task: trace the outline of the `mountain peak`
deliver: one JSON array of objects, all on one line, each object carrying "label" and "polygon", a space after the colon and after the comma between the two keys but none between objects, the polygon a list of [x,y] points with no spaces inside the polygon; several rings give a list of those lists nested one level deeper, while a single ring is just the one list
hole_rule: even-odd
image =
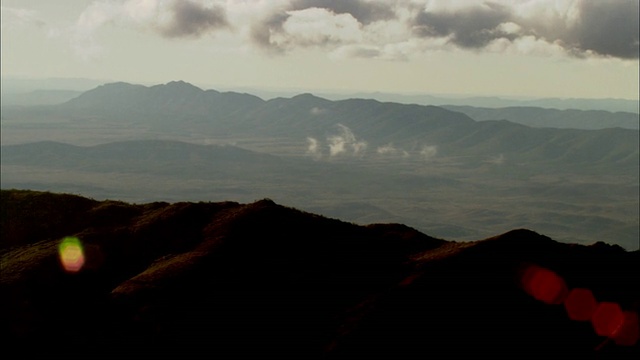
[{"label": "mountain peak", "polygon": [[86,92],[87,93],[94,91],[119,91],[124,89],[128,90],[133,89],[139,89],[146,88],[144,85],[134,84],[126,82],[120,82],[122,81],[118,82],[106,83]]},{"label": "mountain peak", "polygon": [[200,88],[190,83],[180,80],[176,81],[172,81],[165,84],[153,86],[150,88],[165,88],[180,91],[202,92],[203,90]]},{"label": "mountain peak", "polygon": [[[114,82],[112,83],[107,83],[85,92],[65,103],[72,106],[87,107],[95,106],[100,107],[105,107],[105,104],[110,103],[120,103],[129,101],[140,93],[145,91],[147,87],[137,84],[133,84],[125,82]],[[106,107],[110,107],[108,104]]]},{"label": "mountain peak", "polygon": [[311,93],[301,93],[303,94],[299,94],[292,97],[292,99],[301,100],[319,100],[326,101],[326,99],[319,97]]}]

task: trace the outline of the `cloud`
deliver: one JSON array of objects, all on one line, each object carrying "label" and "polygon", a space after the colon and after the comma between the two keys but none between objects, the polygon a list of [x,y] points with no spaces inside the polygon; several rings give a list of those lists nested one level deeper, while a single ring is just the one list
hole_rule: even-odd
[{"label": "cloud", "polygon": [[396,19],[394,4],[386,1],[351,0],[347,1],[323,0],[296,0],[283,3],[276,1],[274,6],[258,21],[251,24],[251,40],[260,47],[274,53],[283,53],[300,47],[321,46],[337,47],[346,44],[363,41],[363,27],[382,21]]},{"label": "cloud", "polygon": [[[328,148],[329,152],[328,154],[329,158],[341,156],[351,156],[360,157],[364,155],[368,148],[368,142],[357,138],[350,128],[342,124],[335,124],[336,133],[328,135],[325,143],[313,137],[306,137],[307,143],[306,154],[312,157],[316,160],[320,160],[326,153],[323,154],[323,148]],[[405,159],[412,157],[417,160],[429,160],[435,158],[438,152],[436,145],[423,145],[420,151],[410,153],[404,149],[396,147],[393,143],[388,143],[376,148],[375,152],[378,156],[390,158],[392,157],[396,158],[400,157]],[[499,159],[493,159],[487,162],[496,163],[502,161],[503,157],[502,154]]]},{"label": "cloud", "polygon": [[232,27],[227,20],[225,8],[215,3],[191,0],[127,0],[123,1],[95,1],[89,4],[79,16],[71,30],[71,37],[72,47],[83,58],[98,56],[102,49],[95,37],[99,30],[108,25],[124,27],[154,32],[165,38],[198,38],[206,34]]},{"label": "cloud", "polygon": [[[479,50],[484,49],[505,49],[505,45],[516,44],[523,50],[528,49],[523,43],[536,44],[535,49],[539,50],[544,43],[551,48],[561,47],[567,54],[580,57],[596,55],[630,59],[638,59],[638,0],[573,1],[565,0],[552,1],[548,0],[518,2],[500,1],[477,3],[468,1],[466,5],[452,1],[453,6],[446,6],[442,1],[432,1],[414,17],[412,24],[413,33],[420,38],[445,38],[449,43],[462,48]],[[495,41],[503,45],[496,48]]]},{"label": "cloud", "polygon": [[[326,141],[329,151],[329,156],[333,157],[341,155],[349,155],[358,156],[364,154],[368,146],[367,142],[356,138],[353,132],[347,127],[341,124],[336,124],[337,133],[327,136]],[[312,156],[317,159],[322,158],[322,145],[320,141],[312,137],[307,137],[307,154]]]},{"label": "cloud", "polygon": [[227,20],[225,8],[217,5],[205,6],[204,4],[188,0],[174,1],[170,8],[171,20],[166,24],[158,27],[159,31],[163,36],[172,38],[177,37],[199,37],[206,33],[231,27]]},{"label": "cloud", "polygon": [[316,107],[312,107],[314,108],[310,109],[310,114],[315,116],[320,115],[321,115],[327,112],[327,110],[323,108]]},{"label": "cloud", "polygon": [[[611,57],[625,59],[638,59],[638,0],[506,0],[480,1],[454,0],[405,0],[392,2],[384,0],[255,0],[251,1],[215,0],[124,0],[120,1],[94,1],[87,6],[75,25],[75,43],[80,44],[77,48],[100,49],[93,35],[101,28],[108,25],[125,26],[150,32],[165,38],[194,40],[222,31],[229,31],[241,46],[251,46],[275,55],[308,48],[321,48],[333,59],[354,58],[370,58],[394,61],[407,59],[436,50],[451,50],[457,48],[470,51],[505,52],[540,55],[587,57]],[[34,19],[28,12],[10,11],[15,19]],[[3,9],[3,29],[5,13]]]},{"label": "cloud", "polygon": [[328,137],[327,140],[329,146],[330,156],[336,156],[342,154],[347,154],[360,155],[367,149],[367,142],[357,139],[351,130],[347,127],[341,124],[337,124],[338,134],[335,134]]},{"label": "cloud", "polygon": [[320,144],[318,140],[314,138],[308,136],[307,141],[308,146],[307,149],[307,154],[312,156],[314,159],[318,160],[322,157],[322,153],[320,148]]},{"label": "cloud", "polygon": [[501,24],[508,22],[511,16],[508,7],[495,3],[481,3],[457,10],[453,12],[447,11],[425,11],[418,14],[414,20],[413,27],[414,33],[421,37],[447,37],[451,43],[464,48],[480,48],[485,46],[495,39],[515,36],[500,29]]},{"label": "cloud", "polygon": [[621,58],[638,58],[639,44],[639,2],[635,0],[629,1],[582,1],[580,11],[582,16],[575,26],[571,27],[564,36],[558,38],[579,52],[590,51],[603,55],[608,55]]},{"label": "cloud", "polygon": [[273,53],[279,53],[284,51],[272,40],[272,34],[279,34],[283,32],[283,23],[288,19],[289,15],[285,13],[275,13],[252,25],[250,33],[253,43],[260,47]]},{"label": "cloud", "polygon": [[284,14],[274,14],[252,32],[254,41],[263,47],[280,52],[300,47],[312,47],[317,46],[322,47],[347,43],[358,43],[362,38],[360,24],[351,14],[336,14],[327,9],[315,8],[288,11]]},{"label": "cloud", "polygon": [[[96,40],[96,36],[101,29],[108,26],[122,27],[151,32],[165,38],[198,38],[210,33],[224,29],[230,29],[231,25],[227,19],[225,7],[211,1],[181,0],[126,0],[124,1],[95,1],[89,4],[78,17],[74,25],[65,32],[69,34],[71,47],[81,59],[89,60],[100,56],[104,50],[100,43]],[[61,31],[57,31],[58,36]]]},{"label": "cloud", "polygon": [[377,152],[379,154],[394,154],[398,151],[397,150],[393,145],[394,144],[388,144],[380,147],[378,147]]},{"label": "cloud", "polygon": [[485,161],[485,162],[497,165],[503,165],[505,161],[505,158],[503,154],[499,154],[498,156],[492,157],[489,159]]},{"label": "cloud", "polygon": [[354,18],[360,23],[366,25],[379,20],[386,20],[394,18],[395,14],[392,8],[392,4],[388,2],[381,2],[357,0],[340,1],[330,0],[297,0],[292,3],[292,10],[300,10],[314,8],[325,9],[336,14],[348,14]]},{"label": "cloud", "polygon": [[99,29],[108,24],[113,24],[117,22],[128,14],[139,14],[131,11],[130,6],[135,6],[138,2],[129,1],[125,3],[105,2],[92,2],[80,15],[71,30],[71,46],[76,54],[85,61],[99,56],[104,51],[95,39],[95,34]]},{"label": "cloud", "polygon": [[423,146],[420,152],[420,154],[425,160],[429,160],[433,158],[437,155],[437,146],[433,145],[427,145]]},{"label": "cloud", "polygon": [[455,47],[476,51],[505,51],[541,55],[603,56],[630,59],[638,59],[638,0],[527,0],[523,1],[499,0],[481,2],[448,0],[420,0],[395,2],[381,1],[363,1],[300,0],[279,3],[259,21],[252,23],[252,40],[262,48],[278,53],[283,53],[300,47],[319,46],[326,47],[334,58],[354,57],[404,60],[418,53]]},{"label": "cloud", "polygon": [[377,148],[376,152],[380,155],[402,156],[403,158],[409,157],[409,153],[405,150],[396,148],[392,143],[391,143],[384,145]]}]

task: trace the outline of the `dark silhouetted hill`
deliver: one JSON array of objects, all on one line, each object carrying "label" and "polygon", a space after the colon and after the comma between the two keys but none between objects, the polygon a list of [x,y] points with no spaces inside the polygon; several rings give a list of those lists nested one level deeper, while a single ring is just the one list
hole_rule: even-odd
[{"label": "dark silhouetted hill", "polygon": [[[0,318],[4,354],[20,353],[22,357],[113,358],[211,358],[294,359],[534,358],[562,356],[572,358],[620,358],[637,355],[638,346],[623,346],[594,333],[589,322],[569,321],[563,306],[537,300],[531,291],[543,287],[542,297],[550,291],[545,282],[525,283],[522,272],[532,266],[545,269],[563,279],[567,289],[588,288],[599,302],[610,302],[637,315],[640,298],[636,268],[639,253],[600,243],[590,246],[563,244],[529,230],[516,230],[488,239],[463,244],[436,239],[400,224],[359,226],[285,207],[266,199],[247,204],[223,202],[129,204],[115,201],[97,201],[71,195],[14,190],[1,191],[2,258]],[[64,272],[59,255],[61,237],[75,236],[81,242],[84,265],[78,272]]]}]

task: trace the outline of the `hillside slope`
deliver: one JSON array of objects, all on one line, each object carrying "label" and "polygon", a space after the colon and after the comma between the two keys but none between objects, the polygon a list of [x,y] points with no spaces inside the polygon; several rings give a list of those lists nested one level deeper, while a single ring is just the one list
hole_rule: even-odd
[{"label": "hillside slope", "polygon": [[[571,134],[544,129],[527,137],[519,136],[524,126],[510,123],[506,128],[497,122],[489,121],[473,132],[449,144],[468,155],[457,157],[439,157],[446,149],[438,148],[430,159],[419,153],[400,154],[399,145],[394,154],[347,155],[315,160],[309,157],[277,156],[229,145],[205,145],[165,140],[144,140],[122,141],[91,146],[78,146],[48,141],[15,145],[3,145],[0,152],[3,189],[17,188],[81,194],[99,199],[116,199],[135,202],[170,201],[230,200],[248,202],[267,197],[301,209],[362,224],[374,222],[401,222],[434,236],[460,240],[473,240],[516,228],[528,228],[548,235],[559,241],[588,244],[598,241],[607,241],[631,250],[638,249],[638,145],[633,150],[633,137],[617,143],[612,138],[624,139],[630,133],[621,129],[600,130],[577,138]],[[496,156],[479,156],[484,151]]]},{"label": "hillside slope", "polygon": [[[488,239],[467,243],[449,242],[427,236],[398,223],[359,226],[280,206],[267,199],[251,203],[165,203],[131,204],[87,199],[71,195],[12,190],[1,192],[2,251],[0,322],[6,353],[19,350],[25,356],[64,356],[90,358],[302,358],[306,359],[451,357],[536,358],[560,353],[585,358],[618,358],[637,354],[638,278],[632,267],[637,264],[639,253],[600,243],[590,246],[563,244],[527,230],[517,230]],[[625,311],[634,311],[635,321],[609,337],[596,335],[588,322],[569,321],[562,304],[571,288],[589,289],[598,301],[618,304]],[[565,281],[548,305],[549,287],[538,279],[534,287],[523,273],[532,268],[546,269]],[[68,266],[64,243],[82,246],[71,256],[75,269]],[[68,235],[78,239],[61,242]]]}]

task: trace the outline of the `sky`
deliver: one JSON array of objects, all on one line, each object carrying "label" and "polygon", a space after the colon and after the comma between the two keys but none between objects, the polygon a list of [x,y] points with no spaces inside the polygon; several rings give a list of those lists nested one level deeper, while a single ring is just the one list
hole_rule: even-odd
[{"label": "sky", "polygon": [[36,78],[81,78],[147,84],[158,84],[181,79],[205,88],[253,88],[278,90],[297,89],[309,92],[380,92],[406,94],[451,94],[488,96],[639,99],[639,0],[497,0],[493,1],[451,0],[90,0],[1,0],[1,77]]}]

